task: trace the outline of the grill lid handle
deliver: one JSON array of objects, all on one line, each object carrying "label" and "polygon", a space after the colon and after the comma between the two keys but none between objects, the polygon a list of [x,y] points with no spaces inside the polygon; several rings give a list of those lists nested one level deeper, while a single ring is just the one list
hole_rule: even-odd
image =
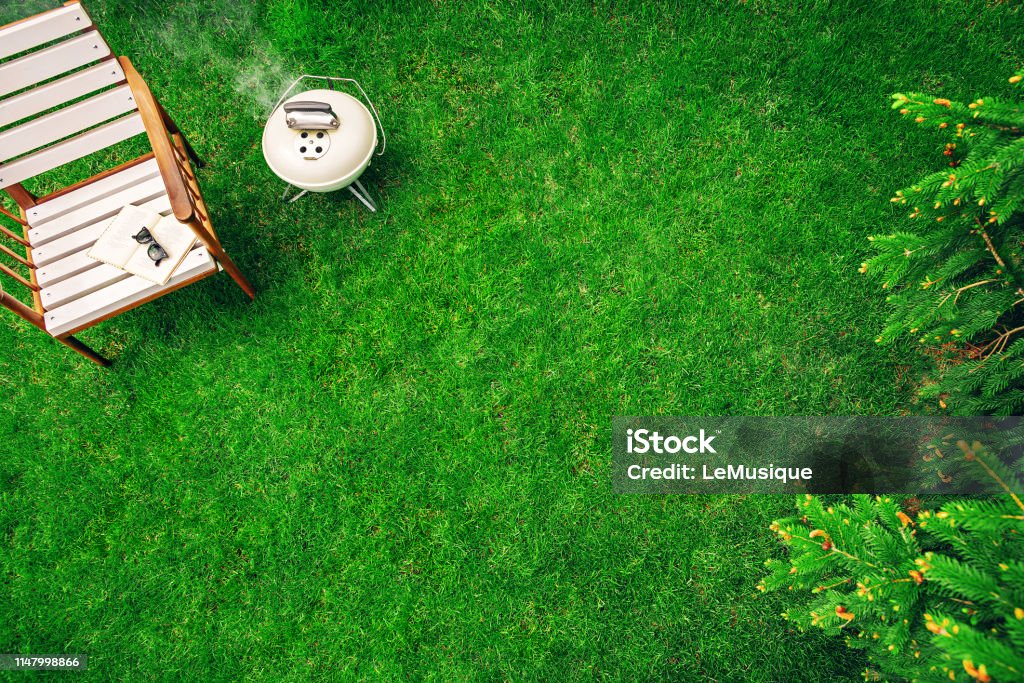
[{"label": "grill lid handle", "polygon": [[339,121],[337,116],[333,111],[328,103],[316,101],[296,101],[283,104],[286,123],[289,128],[307,130],[336,130],[339,126]]}]

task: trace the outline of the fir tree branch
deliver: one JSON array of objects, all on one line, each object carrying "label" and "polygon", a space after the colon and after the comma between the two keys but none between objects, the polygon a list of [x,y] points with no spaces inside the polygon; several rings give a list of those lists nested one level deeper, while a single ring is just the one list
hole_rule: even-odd
[{"label": "fir tree branch", "polygon": [[[883,572],[893,573],[892,568],[880,567],[833,546],[828,552],[837,553],[853,561]],[[819,544],[813,540],[799,536],[794,536],[793,540],[800,540],[815,546],[819,546]]]},{"label": "fir tree branch", "polygon": [[952,597],[949,597],[948,600],[961,604],[974,608],[977,604],[969,600],[965,600]]},{"label": "fir tree branch", "polygon": [[995,339],[984,346],[980,353],[986,359],[997,353],[1000,353],[1006,346],[1011,336],[1016,333],[1024,330],[1024,326],[1020,326],[999,334]]},{"label": "fir tree branch", "polygon": [[[948,299],[952,296],[954,297],[953,304],[955,305],[963,292],[975,287],[995,282],[997,282],[995,278],[991,278],[960,287],[949,293],[939,302],[938,307],[943,306]],[[1022,298],[1018,301],[1024,301],[1024,293],[1022,293]]]},{"label": "fir tree branch", "polygon": [[818,586],[818,592],[823,592],[827,590],[830,590],[838,586],[849,583],[853,579],[849,578],[846,578],[842,580],[830,585],[826,586]]},{"label": "fir tree branch", "polygon": [[964,453],[965,459],[977,462],[986,472],[991,477],[1006,491],[1021,510],[1024,511],[1024,503],[1010,488],[1002,479],[983,459],[979,457],[976,449],[968,446],[965,442],[959,442],[958,445]]},{"label": "fir tree branch", "polygon": [[1016,291],[1024,298],[1024,287],[1017,276],[1015,270],[1009,267],[996,250],[992,241],[979,217],[975,217],[979,233],[982,236],[987,248],[999,266],[1009,274],[1017,286]]},{"label": "fir tree branch", "polygon": [[1019,127],[1002,125],[993,123],[978,119],[972,120],[972,125],[977,125],[992,129],[1017,135],[1021,134],[1023,132]]}]

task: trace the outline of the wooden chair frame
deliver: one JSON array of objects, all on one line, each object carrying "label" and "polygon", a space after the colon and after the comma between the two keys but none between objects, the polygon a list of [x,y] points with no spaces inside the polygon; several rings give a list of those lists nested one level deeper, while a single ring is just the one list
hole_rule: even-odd
[{"label": "wooden chair frame", "polygon": [[[42,197],[35,196],[19,182],[7,185],[3,190],[19,207],[21,215],[16,215],[0,206],[0,214],[22,226],[22,236],[0,224],[0,234],[26,250],[24,257],[0,243],[0,251],[29,271],[27,279],[0,262],[0,274],[32,293],[32,306],[28,306],[0,287],[0,304],[32,325],[49,334],[65,345],[100,365],[108,365],[109,361],[72,335],[98,323],[216,273],[217,267],[183,281],[176,281],[151,294],[98,316],[74,328],[55,334],[49,332],[45,319],[46,311],[40,296],[41,288],[36,277],[37,267],[33,261],[29,211],[46,203],[142,163],[155,160],[174,216],[181,223],[189,226],[216,263],[227,272],[251,299],[256,296],[253,287],[224,250],[213,228],[191,161],[198,169],[204,165],[172,118],[153,95],[145,82],[127,57],[116,57],[125,77],[114,85],[127,85],[134,100],[152,151],[126,163]],[[0,31],[47,14],[43,13],[0,27]],[[78,0],[64,3],[65,7],[78,4]]]}]

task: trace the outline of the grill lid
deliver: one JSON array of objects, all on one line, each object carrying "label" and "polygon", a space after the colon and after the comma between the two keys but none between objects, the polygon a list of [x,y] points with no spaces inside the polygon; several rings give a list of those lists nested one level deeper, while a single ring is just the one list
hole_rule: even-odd
[{"label": "grill lid", "polygon": [[287,100],[273,111],[264,129],[261,145],[266,162],[277,175],[294,186],[311,191],[331,191],[344,188],[358,178],[369,164],[377,143],[377,129],[370,111],[357,99],[346,93],[335,90],[318,89],[302,92]]}]

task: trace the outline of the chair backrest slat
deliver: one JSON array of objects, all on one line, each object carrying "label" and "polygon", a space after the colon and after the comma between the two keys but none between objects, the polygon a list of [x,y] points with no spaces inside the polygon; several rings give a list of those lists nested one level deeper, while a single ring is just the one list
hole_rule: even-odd
[{"label": "chair backrest slat", "polygon": [[0,96],[4,96],[112,55],[110,49],[98,31],[93,30],[84,34],[0,65]]},{"label": "chair backrest slat", "polygon": [[84,9],[75,1],[63,6],[0,28],[0,189],[17,184],[144,132],[122,67]]},{"label": "chair backrest slat", "polygon": [[135,112],[21,158],[7,164],[0,165],[0,189],[25,180],[118,143],[145,132],[141,116]]},{"label": "chair backrest slat", "polygon": [[16,96],[0,101],[0,128],[41,113],[72,100],[125,80],[124,72],[116,60],[110,59],[60,79],[38,87]]},{"label": "chair backrest slat", "polygon": [[0,133],[0,162],[6,161],[31,151],[41,148],[136,109],[136,105],[129,86],[122,85],[23,124]]},{"label": "chair backrest slat", "polygon": [[80,32],[92,26],[92,22],[85,10],[80,4],[74,3],[27,18],[0,29],[0,59],[5,59],[14,55],[74,33]]}]

